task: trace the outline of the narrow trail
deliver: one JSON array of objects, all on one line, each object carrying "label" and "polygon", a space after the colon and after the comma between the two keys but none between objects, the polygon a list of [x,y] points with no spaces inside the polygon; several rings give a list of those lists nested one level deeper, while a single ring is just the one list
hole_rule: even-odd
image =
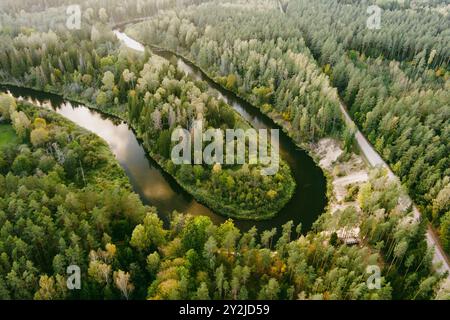
[{"label": "narrow trail", "polygon": [[[400,184],[400,179],[394,174],[387,163],[382,158],[358,128],[351,117],[343,103],[340,100],[340,109],[344,116],[345,122],[349,125],[356,127],[355,140],[359,148],[369,164],[373,167],[381,167],[387,169],[389,178],[396,180]],[[449,273],[446,281],[450,283],[450,264],[446,255],[439,243],[438,238],[430,226],[429,225],[426,235],[426,240],[429,247],[434,249],[433,263],[437,265],[441,262],[441,266],[437,268],[438,271],[443,273],[447,271]],[[402,198],[409,204],[411,204],[415,219],[419,220],[421,215],[421,214],[417,207],[413,202],[409,195],[405,193]]]},{"label": "narrow trail", "polygon": [[[355,136],[355,140],[360,150],[370,166],[374,167],[378,166],[387,169],[389,178],[394,179],[401,183],[399,178],[394,174],[387,163],[383,159],[355,124],[343,102],[340,99],[340,109],[344,117],[344,119],[347,125],[353,125],[356,129]],[[448,272],[446,285],[450,286],[450,262],[448,257],[441,246],[438,237],[430,225],[427,227],[426,240],[429,247],[434,249],[433,264],[437,265],[442,264],[437,268],[438,272]],[[408,194],[406,192],[403,196],[404,200],[410,204],[411,204],[415,219],[419,220],[421,216],[421,213]],[[286,12],[285,7],[283,7],[281,1],[277,0],[280,11],[285,14]]]}]

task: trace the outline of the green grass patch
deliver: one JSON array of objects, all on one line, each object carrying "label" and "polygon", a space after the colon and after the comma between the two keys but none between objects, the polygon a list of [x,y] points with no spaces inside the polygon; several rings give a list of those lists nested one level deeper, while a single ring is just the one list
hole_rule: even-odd
[{"label": "green grass patch", "polygon": [[18,142],[18,138],[13,128],[10,124],[2,123],[0,123],[0,148],[2,148],[7,145],[10,144],[15,144]]}]

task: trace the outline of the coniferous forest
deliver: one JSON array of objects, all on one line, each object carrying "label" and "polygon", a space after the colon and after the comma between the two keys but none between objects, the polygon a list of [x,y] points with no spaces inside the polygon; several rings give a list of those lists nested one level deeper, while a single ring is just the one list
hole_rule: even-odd
[{"label": "coniferous forest", "polygon": [[[27,300],[91,299],[106,300],[450,300],[449,259],[450,245],[450,3],[446,0],[414,1],[381,0],[367,1],[343,0],[107,0],[5,0],[0,3],[0,245],[0,299]],[[281,141],[268,140],[266,152],[278,150],[276,174],[262,174],[268,163],[251,157],[251,137],[244,141],[243,163],[223,163],[216,148],[213,160],[174,162],[173,151],[180,142],[172,136],[182,128],[189,146],[197,145],[195,131],[200,130],[202,150],[213,145],[224,150],[224,159],[240,142],[226,142],[206,132],[242,132],[279,129]],[[188,149],[188,159],[196,159],[196,151]]]}]

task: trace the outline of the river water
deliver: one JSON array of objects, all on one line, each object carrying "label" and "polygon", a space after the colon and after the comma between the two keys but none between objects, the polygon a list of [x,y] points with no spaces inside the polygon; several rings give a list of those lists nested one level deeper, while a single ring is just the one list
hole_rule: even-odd
[{"label": "river water", "polygon": [[[174,210],[195,215],[205,215],[211,218],[214,223],[221,223],[228,218],[216,214],[198,202],[186,192],[147,155],[142,145],[128,125],[116,119],[101,114],[84,106],[67,101],[56,95],[41,92],[12,86],[0,86],[0,92],[8,92],[17,98],[27,100],[41,106],[50,108],[84,128],[95,133],[107,142],[112,152],[127,174],[135,192],[139,194],[144,203],[156,207],[162,220],[167,224],[170,215]],[[290,220],[297,224],[301,222],[305,231],[309,230],[312,224],[323,211],[326,201],[326,181],[322,171],[307,153],[299,148],[280,130],[280,152],[282,157],[289,165],[297,184],[295,192],[290,202],[273,219],[262,221],[235,220],[236,226],[245,231],[255,226],[260,230],[265,230],[280,226]],[[205,80],[209,85],[212,93],[224,100],[229,104],[256,128],[278,129],[278,126],[256,108],[250,105],[231,92],[222,88],[211,80],[195,66],[170,52],[162,50],[154,50],[156,54],[176,62],[180,68],[197,80]],[[121,40],[128,41],[131,46],[139,50],[139,43],[134,42],[121,32]]]}]

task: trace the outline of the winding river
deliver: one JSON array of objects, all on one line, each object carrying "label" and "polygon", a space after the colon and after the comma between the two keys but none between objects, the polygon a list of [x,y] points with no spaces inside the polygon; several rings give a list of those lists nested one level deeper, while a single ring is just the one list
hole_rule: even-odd
[{"label": "winding river", "polygon": [[[142,145],[128,125],[119,120],[104,115],[83,105],[73,103],[56,95],[12,86],[0,86],[0,92],[7,92],[19,99],[24,99],[44,107],[48,107],[86,129],[95,133],[106,141],[116,158],[127,174],[135,192],[139,194],[144,203],[157,207],[161,219],[167,224],[171,213],[175,210],[194,215],[205,215],[211,218],[214,223],[221,223],[228,218],[216,214],[198,202],[186,192],[147,155]],[[269,220],[261,221],[235,220],[236,226],[245,231],[255,226],[260,230],[265,230],[280,226],[290,220],[297,224],[301,222],[303,226],[303,231],[309,230],[313,223],[322,212],[326,204],[326,180],[321,170],[307,153],[299,148],[280,129],[280,152],[283,158],[290,166],[297,185],[293,198],[275,217]],[[229,104],[256,128],[279,128],[275,123],[257,109],[238,97],[233,93],[220,87],[195,66],[170,52],[161,50],[153,52],[171,61],[177,61],[178,66],[195,79],[207,81],[212,92]],[[141,45],[123,33],[115,31],[118,37],[130,47],[139,50],[143,49]]]}]

